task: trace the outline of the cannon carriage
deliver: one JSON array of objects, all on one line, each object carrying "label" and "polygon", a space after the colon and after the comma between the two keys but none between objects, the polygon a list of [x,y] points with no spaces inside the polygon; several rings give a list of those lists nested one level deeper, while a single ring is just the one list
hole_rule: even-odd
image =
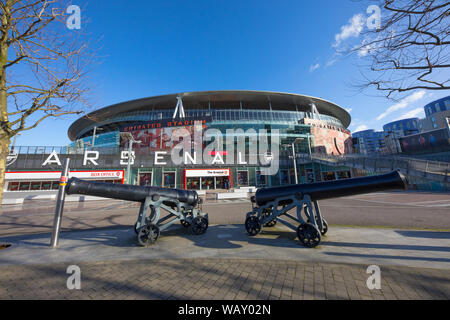
[{"label": "cannon carriage", "polygon": [[[363,177],[323,182],[276,187],[260,188],[251,199],[252,205],[252,211],[247,213],[245,223],[246,232],[251,236],[255,236],[259,234],[264,227],[272,227],[278,222],[282,223],[292,229],[296,231],[300,243],[306,247],[313,248],[320,244],[322,237],[328,232],[328,224],[321,213],[318,201],[320,200],[375,192],[393,189],[406,189],[407,185],[406,178],[399,171],[395,171],[383,175]],[[295,210],[295,215],[290,213],[291,210]]]},{"label": "cannon carriage", "polygon": [[[202,200],[195,191],[164,188],[145,186],[123,185],[98,182],[90,182],[75,178],[70,178],[67,184],[66,194],[77,194],[102,197],[137,202],[141,203],[137,219],[134,228],[139,244],[146,246],[153,244],[158,240],[160,233],[168,228],[175,223],[179,222],[186,228],[190,227],[193,234],[200,235],[205,233],[209,225],[208,214],[202,212]],[[166,215],[162,216],[162,209],[165,211]]]}]

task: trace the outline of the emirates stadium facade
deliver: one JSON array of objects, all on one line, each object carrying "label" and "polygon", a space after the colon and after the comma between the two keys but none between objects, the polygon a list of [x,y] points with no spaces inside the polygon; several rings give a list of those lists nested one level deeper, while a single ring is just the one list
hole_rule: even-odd
[{"label": "emirates stadium facade", "polygon": [[[292,154],[292,148],[298,153],[318,152],[339,155],[353,152],[351,134],[347,129],[351,120],[349,113],[337,104],[318,98],[298,94],[258,91],[206,91],[202,92],[189,92],[158,96],[124,102],[96,110],[76,120],[68,129],[68,136],[73,142],[68,146],[52,154],[47,154],[31,164],[20,159],[8,167],[9,173],[25,169],[56,172],[61,169],[61,164],[65,157],[70,157],[70,169],[75,172],[97,172],[91,176],[99,176],[102,171],[117,172],[116,182],[200,190],[225,189],[270,186],[347,178],[352,175],[348,168],[327,167],[323,165],[301,162],[297,162],[295,169]],[[271,159],[279,165],[277,171],[271,175],[263,174],[263,164],[249,162],[250,152],[246,152],[239,161],[231,162],[226,159],[230,154],[225,143],[229,129],[248,131],[265,132],[269,140],[275,131],[279,134],[279,159]],[[222,136],[223,149],[219,151],[209,151],[210,156],[219,155],[224,160],[211,163],[174,163],[170,157],[170,152],[180,141],[172,139],[181,128],[191,133],[200,127],[203,133],[213,129]],[[234,142],[237,148],[239,141],[250,149],[255,143],[249,136]],[[202,140],[202,149],[206,148],[206,141]],[[268,150],[269,158],[274,154],[273,150]]]}]

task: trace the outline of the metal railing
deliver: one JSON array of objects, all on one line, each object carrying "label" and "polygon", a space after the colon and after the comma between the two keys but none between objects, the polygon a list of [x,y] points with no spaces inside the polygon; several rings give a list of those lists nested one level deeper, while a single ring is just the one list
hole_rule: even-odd
[{"label": "metal railing", "polygon": [[312,154],[297,154],[297,158],[302,162],[310,162],[312,161],[335,166],[346,166],[354,168],[368,170],[376,172],[384,172],[399,169],[403,174],[424,178],[435,181],[446,182],[450,182],[450,163],[444,162],[425,160],[402,156],[376,155],[361,155],[357,154],[347,155],[331,155],[314,153]]}]

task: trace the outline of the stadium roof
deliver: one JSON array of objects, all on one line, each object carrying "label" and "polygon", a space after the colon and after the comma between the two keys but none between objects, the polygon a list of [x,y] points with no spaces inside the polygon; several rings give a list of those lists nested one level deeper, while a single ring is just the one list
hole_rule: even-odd
[{"label": "stadium roof", "polygon": [[173,110],[177,103],[177,97],[182,97],[183,105],[185,110],[196,109],[240,109],[242,103],[242,108],[246,110],[271,110],[302,111],[311,112],[310,104],[314,103],[319,113],[332,116],[340,120],[347,129],[351,120],[350,114],[344,109],[336,104],[323,99],[304,95],[278,92],[229,90],[231,91],[213,91],[191,92],[180,93],[150,97],[120,103],[99,109],[84,116],[74,122],[69,128],[68,133],[70,139],[75,140],[79,133],[84,129],[95,126],[98,122],[103,122],[107,119],[124,113],[143,110],[161,110],[168,109]]}]

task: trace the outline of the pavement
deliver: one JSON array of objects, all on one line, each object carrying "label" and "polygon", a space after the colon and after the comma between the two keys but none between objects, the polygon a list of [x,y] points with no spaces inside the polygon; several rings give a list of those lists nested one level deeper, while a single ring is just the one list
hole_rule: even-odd
[{"label": "pavement", "polygon": [[[294,232],[279,223],[273,228],[265,228],[261,234],[255,237],[248,236],[242,223],[249,204],[245,202],[209,202],[203,210],[209,212],[211,225],[205,235],[197,236],[179,225],[163,233],[156,244],[145,248],[137,245],[136,236],[131,227],[137,215],[137,208],[123,202],[104,202],[67,204],[63,221],[63,230],[58,248],[49,248],[52,204],[31,205],[3,208],[0,217],[0,243],[8,243],[12,246],[0,250],[0,299],[287,299],[450,299],[450,194],[396,193],[381,193],[365,196],[343,198],[331,208],[329,203],[321,202],[321,208],[330,224],[329,231],[317,248],[310,249],[300,246]],[[349,215],[355,219],[368,215],[368,210],[379,212],[383,219],[365,220],[366,225],[352,226],[335,225],[332,221],[346,221]],[[66,268],[77,265],[81,271],[81,290],[69,290],[66,285],[69,275]],[[380,268],[381,289],[369,289],[367,268],[373,264]],[[399,212],[398,208],[408,210],[412,218],[428,221],[431,228],[412,228],[418,221],[403,220],[405,216]],[[372,222],[379,222],[374,228]]]}]

